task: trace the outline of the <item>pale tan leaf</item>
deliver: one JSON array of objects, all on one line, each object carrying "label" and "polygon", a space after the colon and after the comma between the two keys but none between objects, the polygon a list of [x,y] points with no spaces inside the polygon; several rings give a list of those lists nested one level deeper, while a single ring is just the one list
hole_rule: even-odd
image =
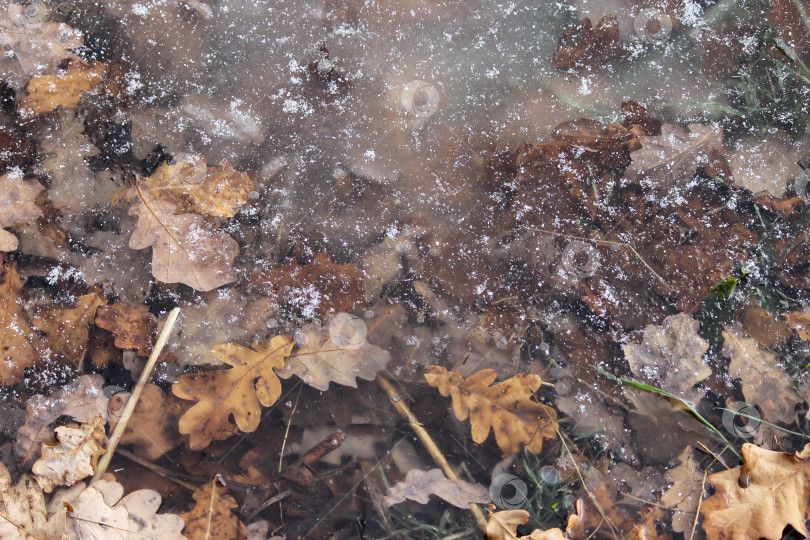
[{"label": "pale tan leaf", "polygon": [[746,442],[742,447],[743,465],[710,475],[709,480],[715,487],[715,494],[702,503],[701,512],[704,517],[702,525],[708,540],[780,540],[786,526],[790,525],[802,535],[807,536],[804,517],[807,511],[810,498],[810,443],[799,453],[794,454],[770,451]]},{"label": "pale tan leaf", "polygon": [[805,310],[796,312],[784,313],[783,315],[789,326],[796,331],[799,337],[802,341],[806,341],[810,340],[810,308],[806,308]]},{"label": "pale tan leaf", "polygon": [[139,219],[128,245],[133,249],[153,248],[152,261],[152,272],[155,278],[166,283],[182,283],[201,291],[209,291],[235,280],[232,263],[239,250],[237,243],[228,235],[209,229],[199,215],[190,213],[177,214],[175,205],[167,201],[156,199],[142,183],[138,182],[130,191],[130,215],[137,215]]},{"label": "pale tan leaf", "polygon": [[184,513],[182,517],[186,524],[184,531],[189,540],[244,540],[249,536],[245,525],[230,511],[238,506],[235,500],[228,493],[226,488],[222,486],[220,479],[217,477],[207,482],[192,495],[197,502],[190,512]]},{"label": "pale tan leaf", "polygon": [[22,117],[27,119],[48,113],[61,106],[67,109],[73,109],[85,93],[93,89],[101,83],[106,66],[98,61],[90,66],[83,62],[73,61],[66,71],[57,75],[40,75],[32,78],[26,86],[27,95],[18,104],[18,108]]},{"label": "pale tan leaf", "polygon": [[32,221],[39,217],[42,212],[35,202],[38,195],[44,188],[35,180],[23,180],[21,173],[9,172],[0,177],[0,251],[10,252],[18,248],[18,239],[9,232],[1,229],[21,223]]},{"label": "pale tan leaf", "polygon": [[662,494],[660,503],[674,510],[674,515],[672,521],[672,527],[675,532],[682,532],[691,531],[695,519],[695,515],[702,488],[702,474],[699,470],[691,447],[686,447],[678,458],[679,464],[665,473],[666,480],[674,484]]},{"label": "pale tan leaf", "polygon": [[428,504],[430,495],[435,495],[447,502],[459,508],[468,508],[471,503],[486,504],[491,501],[487,487],[459,480],[449,480],[440,469],[436,468],[428,471],[416,469],[409,471],[405,479],[390,488],[389,494],[384,498],[384,505],[389,506],[401,503],[408,499],[413,500],[421,504]]},{"label": "pale tan leaf", "polygon": [[14,385],[22,381],[25,368],[32,367],[38,358],[38,354],[34,345],[38,339],[34,329],[29,322],[29,318],[22,306],[19,295],[23,287],[23,283],[15,264],[3,264],[0,268],[1,273],[0,278],[0,349],[3,353],[0,357],[0,386]]},{"label": "pale tan leaf", "polygon": [[756,340],[745,335],[741,330],[731,327],[725,327],[722,333],[724,340],[723,353],[731,358],[729,366],[729,374],[733,377],[741,379],[743,393],[747,402],[760,408],[766,420],[790,424],[796,421],[795,406],[805,401],[803,397],[793,389],[791,379],[780,364],[775,354],[760,348]]},{"label": "pale tan leaf", "polygon": [[[310,324],[301,328],[295,337],[297,347],[287,359],[283,368],[277,371],[278,376],[285,379],[295,375],[302,379],[304,383],[323,391],[327,390],[331,382],[355,388],[357,387],[356,379],[373,380],[379,371],[383,370],[390,359],[390,353],[366,341],[366,326],[360,319],[344,314],[338,314],[332,320],[341,325],[345,318],[353,333],[345,339],[328,327],[323,327],[317,324]],[[334,330],[335,323],[329,323]]]},{"label": "pale tan leaf", "polygon": [[526,510],[507,510],[494,513],[495,505],[490,504],[488,507],[489,511],[485,532],[487,540],[567,540],[563,533],[559,528],[550,529],[545,531],[534,530],[529,536],[518,536],[517,527],[528,522],[529,514]]},{"label": "pale tan leaf", "polygon": [[61,540],[65,538],[66,522],[65,508],[60,508],[49,517],[46,507],[43,493],[33,478],[29,475],[24,476],[16,485],[11,485],[11,478],[6,466],[0,463],[0,538],[8,540]]},{"label": "pale tan leaf", "polygon": [[101,415],[97,415],[90,421],[81,425],[79,429],[62,426],[55,429],[56,436],[59,442],[56,446],[46,445],[42,447],[42,457],[34,463],[32,470],[40,487],[49,494],[57,486],[70,486],[83,479],[94,474],[94,467],[100,454],[104,452],[107,440],[105,429],[105,422]]},{"label": "pale tan leaf", "polygon": [[493,370],[481,370],[463,380],[460,372],[451,372],[440,366],[429,366],[425,371],[425,377],[429,384],[437,388],[443,396],[451,396],[454,414],[461,422],[470,417],[473,441],[480,444],[486,440],[491,429],[495,432],[496,442],[506,456],[524,449],[538,454],[542,449],[544,438],[556,438],[557,414],[554,409],[530,399],[542,384],[542,379],[536,374],[520,374],[496,384],[497,373]]},{"label": "pale tan leaf", "polygon": [[172,388],[174,395],[184,399],[198,401],[179,420],[179,432],[190,435],[190,447],[196,450],[204,448],[214,439],[225,439],[233,433],[230,417],[232,415],[237,426],[244,432],[254,432],[258,426],[261,416],[261,405],[271,406],[281,394],[281,384],[273,369],[283,367],[285,358],[289,355],[293,347],[293,341],[287,336],[275,336],[269,342],[253,344],[253,350],[237,344],[225,344],[214,347],[213,352],[217,358],[233,368],[225,370],[191,373],[181,376]]},{"label": "pale tan leaf", "polygon": [[709,348],[709,343],[698,334],[700,323],[684,312],[666,317],[661,326],[649,325],[645,328],[642,344],[623,344],[622,348],[632,371],[645,382],[688,400],[697,401],[703,393],[692,388],[696,384],[712,374],[712,370],[704,361],[703,357]]}]

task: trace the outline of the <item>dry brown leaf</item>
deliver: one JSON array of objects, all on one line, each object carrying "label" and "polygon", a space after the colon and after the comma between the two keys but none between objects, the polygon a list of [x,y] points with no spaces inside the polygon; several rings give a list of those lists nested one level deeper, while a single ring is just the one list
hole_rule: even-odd
[{"label": "dry brown leaf", "polygon": [[761,539],[780,540],[784,529],[788,524],[804,536],[808,536],[804,519],[810,497],[810,445],[805,446],[802,452],[794,454],[770,451],[746,442],[742,447],[743,465],[710,475],[709,479],[716,489],[715,493],[702,503],[701,512],[704,517],[702,525],[708,540],[757,540]]},{"label": "dry brown leaf", "polygon": [[488,507],[489,511],[485,532],[487,540],[567,540],[563,533],[559,528],[550,529],[545,531],[534,530],[529,536],[518,536],[517,527],[528,522],[529,514],[526,510],[507,510],[494,513],[495,505],[490,504]]},{"label": "dry brown leaf", "polygon": [[38,483],[46,493],[50,493],[57,486],[71,486],[84,478],[93,475],[97,459],[105,450],[107,439],[105,429],[105,421],[101,415],[97,415],[90,421],[82,424],[79,429],[62,426],[55,429],[56,438],[60,441],[55,445],[45,445],[42,449],[42,457],[32,466],[32,472],[36,477]]},{"label": "dry brown leaf", "polygon": [[129,192],[130,204],[129,214],[138,216],[138,223],[129,241],[130,248],[135,249],[153,248],[152,261],[152,272],[155,278],[166,283],[182,283],[201,291],[209,291],[235,280],[232,263],[239,251],[237,243],[226,234],[208,229],[200,215],[189,213],[176,214],[177,207],[170,202],[156,199],[142,183],[138,182]]},{"label": "dry brown leaf", "polygon": [[62,540],[65,534],[66,526],[66,510],[63,506],[49,517],[42,491],[30,475],[26,475],[15,485],[11,485],[11,477],[5,465],[0,462],[0,538],[8,540]]},{"label": "dry brown leaf", "polygon": [[103,414],[105,410],[100,410],[98,403],[101,390],[104,380],[101,375],[80,375],[70,383],[57,390],[50,396],[36,395],[28,399],[26,406],[26,422],[18,431],[15,449],[15,453],[27,462],[39,456],[41,443],[51,440],[53,431],[53,425],[60,416],[68,416],[79,422],[86,422],[94,418],[96,414]]},{"label": "dry brown leaf", "polygon": [[[178,428],[179,419],[187,408],[186,403],[171,395],[166,395],[160,387],[152,384],[147,384],[142,392],[137,405],[121,439],[121,443],[133,446],[133,452],[143,458],[152,461],[179,445],[182,441]],[[113,396],[109,402],[108,411],[115,411],[121,414],[130,394],[123,392]],[[114,429],[118,419],[109,414],[110,418],[110,430]]]},{"label": "dry brown leaf", "polygon": [[470,417],[473,441],[480,444],[486,440],[491,428],[495,433],[496,442],[506,456],[524,449],[536,453],[541,452],[544,438],[556,438],[556,410],[530,399],[543,383],[539,375],[522,373],[499,383],[494,383],[497,376],[495,370],[482,370],[462,380],[461,373],[448,371],[441,366],[429,366],[425,371],[425,377],[430,385],[438,388],[442,396],[451,396],[455,415],[461,422]]},{"label": "dry brown leaf", "polygon": [[487,487],[459,480],[454,481],[447,478],[440,469],[435,468],[428,471],[416,469],[409,471],[404,481],[399,482],[391,488],[384,500],[385,506],[391,506],[403,502],[408,499],[413,500],[421,504],[428,504],[430,495],[435,495],[447,502],[459,508],[468,508],[471,503],[486,504],[491,501]]},{"label": "dry brown leaf", "polygon": [[44,343],[48,350],[49,358],[65,361],[80,370],[86,351],[90,325],[94,322],[97,309],[106,304],[106,299],[99,288],[81,296],[76,299],[76,308],[51,308],[43,310],[35,314],[33,320],[35,326],[48,336]]},{"label": "dry brown leaf", "polygon": [[765,419],[771,422],[779,422],[790,424],[796,421],[795,406],[804,402],[804,398],[793,389],[792,380],[779,363],[776,355],[759,347],[757,341],[745,335],[741,330],[731,327],[725,327],[722,333],[724,339],[723,354],[730,357],[729,373],[732,377],[741,379],[743,395],[749,404],[758,406],[762,411]]},{"label": "dry brown leaf", "polygon": [[661,504],[674,510],[674,515],[672,521],[672,527],[675,532],[682,532],[691,531],[695,519],[695,515],[702,488],[702,474],[699,470],[691,447],[686,447],[679,457],[679,465],[667,471],[665,476],[667,481],[674,483],[661,497]]},{"label": "dry brown leaf", "polygon": [[40,75],[32,78],[26,86],[27,95],[18,102],[18,108],[23,118],[30,118],[48,113],[61,106],[67,109],[72,109],[77,105],[83,94],[93,89],[101,83],[106,67],[103,63],[97,62],[92,65],[88,65],[82,62],[73,61],[65,72],[57,75]]},{"label": "dry brown leaf", "polygon": [[711,375],[713,370],[704,362],[703,356],[709,349],[710,344],[697,333],[701,324],[687,313],[679,313],[665,318],[661,326],[651,325],[645,327],[642,345],[624,344],[622,348],[631,370],[645,382],[688,400],[697,401],[703,392],[693,389],[694,385]]},{"label": "dry brown leaf", "polygon": [[[384,369],[390,358],[390,354],[381,348],[371,344],[365,339],[365,325],[360,319],[344,314],[338,314],[326,328],[313,323],[302,327],[296,335],[295,340],[298,346],[287,359],[282,369],[277,371],[278,376],[285,379],[295,375],[302,379],[304,383],[323,391],[328,390],[330,382],[357,388],[356,378],[373,380],[379,371]],[[359,324],[357,333],[345,339],[334,332],[334,328],[347,318],[349,323]],[[338,344],[333,340],[332,334],[335,334]]]},{"label": "dry brown leaf", "polygon": [[247,538],[247,530],[245,526],[230,510],[238,506],[237,502],[228,494],[226,488],[222,486],[220,479],[216,477],[199,488],[193,495],[196,504],[190,512],[181,515],[186,524],[184,532],[188,540],[242,540]]},{"label": "dry brown leaf", "polygon": [[38,354],[34,345],[36,340],[34,328],[30,324],[28,316],[21,304],[19,295],[23,287],[23,283],[15,264],[3,264],[0,279],[0,349],[2,349],[2,361],[0,361],[0,386],[7,386],[19,383],[23,378],[25,368],[32,367],[38,359]]},{"label": "dry brown leaf", "polygon": [[783,315],[789,326],[796,331],[799,337],[802,341],[806,341],[810,340],[810,308],[808,308],[803,311],[784,313]]},{"label": "dry brown leaf", "polygon": [[261,405],[270,406],[277,400],[281,393],[280,381],[273,370],[284,366],[284,360],[291,352],[294,344],[291,338],[284,336],[275,336],[269,342],[253,344],[253,350],[237,344],[225,344],[214,347],[213,352],[218,359],[234,367],[226,370],[192,373],[181,376],[172,388],[173,393],[180,398],[198,401],[179,420],[179,432],[190,435],[190,447],[195,450],[203,449],[214,439],[223,439],[231,435],[233,430],[229,419],[232,414],[239,429],[245,432],[255,432],[261,417]]},{"label": "dry brown leaf", "polygon": [[114,481],[100,480],[85,488],[83,482],[69,489],[57,491],[47,507],[51,510],[68,504],[72,510],[68,515],[68,523],[66,540],[81,540],[91,538],[95,540],[142,540],[146,539],[177,540],[186,540],[181,533],[185,521],[177,514],[155,514],[161,504],[161,497],[158,492],[148,489],[137,490],[122,497],[124,490],[122,485]]},{"label": "dry brown leaf", "polygon": [[35,201],[40,191],[44,189],[36,180],[24,180],[20,173],[10,172],[0,177],[0,251],[10,252],[16,250],[19,243],[16,237],[11,233],[1,229],[21,223],[32,221],[39,217],[42,213],[41,209],[36,205]]},{"label": "dry brown leaf", "polygon": [[626,178],[658,192],[664,192],[690,180],[698,168],[707,164],[711,150],[723,151],[722,141],[723,133],[721,126],[715,125],[689,124],[689,132],[670,124],[663,124],[661,136],[640,136],[641,149],[631,153],[632,162],[626,171]]},{"label": "dry brown leaf", "polygon": [[256,187],[247,173],[234,170],[230,163],[224,162],[220,167],[208,167],[204,155],[177,155],[177,162],[171,165],[165,162],[147,179],[143,181],[154,196],[171,202],[179,206],[185,211],[220,217],[234,217],[239,210],[248,200],[248,195]]}]

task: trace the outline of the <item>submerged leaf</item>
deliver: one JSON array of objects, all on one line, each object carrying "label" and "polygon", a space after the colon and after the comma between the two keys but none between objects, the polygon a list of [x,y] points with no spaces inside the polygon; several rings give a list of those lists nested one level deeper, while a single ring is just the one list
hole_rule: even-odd
[{"label": "submerged leaf", "polygon": [[228,494],[227,489],[223,487],[219,478],[214,478],[206,483],[193,494],[193,498],[197,502],[192,510],[181,515],[186,524],[184,531],[188,540],[242,540],[247,538],[247,530],[244,524],[230,511],[238,506],[237,502]]},{"label": "submerged leaf", "polygon": [[22,175],[11,172],[0,177],[0,251],[10,252],[17,249],[19,242],[15,236],[9,232],[1,229],[21,223],[32,221],[40,216],[43,211],[34,203],[38,195],[44,188],[35,180],[23,180]]},{"label": "submerged leaf", "polygon": [[436,468],[428,471],[415,469],[408,472],[405,480],[398,483],[391,488],[389,493],[384,500],[386,507],[401,503],[408,499],[413,500],[421,504],[428,504],[430,495],[435,495],[458,508],[468,508],[471,503],[485,504],[491,501],[487,487],[459,480],[449,480],[440,469]]},{"label": "submerged leaf", "polygon": [[37,360],[38,355],[33,343],[36,338],[34,329],[31,325],[27,314],[20,303],[19,295],[23,287],[23,283],[15,264],[1,266],[2,274],[0,278],[0,348],[2,352],[0,359],[0,386],[7,386],[16,384],[22,380],[25,368],[32,367]]},{"label": "submerged leaf", "polygon": [[73,61],[66,72],[56,75],[42,75],[32,78],[26,86],[27,95],[19,102],[18,107],[22,117],[29,118],[48,113],[61,106],[67,109],[73,109],[78,103],[84,93],[93,89],[103,80],[103,76],[106,66],[100,62],[96,62],[91,66],[84,63]]}]

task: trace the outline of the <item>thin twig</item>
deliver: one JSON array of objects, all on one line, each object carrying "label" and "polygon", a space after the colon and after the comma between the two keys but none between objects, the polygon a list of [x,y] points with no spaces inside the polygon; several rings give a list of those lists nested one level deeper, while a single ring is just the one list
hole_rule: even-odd
[{"label": "thin twig", "polygon": [[709,449],[706,445],[699,441],[696,443],[702,448],[700,449],[710,456],[727,470],[731,468],[724,462],[721,456],[716,454]]},{"label": "thin twig", "polygon": [[278,471],[280,474],[282,471],[283,459],[285,448],[287,443],[288,437],[290,430],[293,417],[297,409],[297,407],[300,397],[301,392],[303,387],[299,385],[299,389],[294,406],[291,412],[284,435],[283,440],[282,447],[279,454]]},{"label": "thin twig", "polygon": [[[459,481],[458,476],[439,448],[425,429],[415,416],[405,404],[389,381],[382,376],[378,376],[376,380],[388,396],[390,401],[399,414],[408,421],[411,427],[434,460],[442,470],[447,478],[453,481]],[[469,508],[481,530],[485,531],[487,521],[481,509],[477,504],[471,503]]]},{"label": "thin twig", "polygon": [[165,345],[180,312],[180,308],[176,307],[169,314],[148,360],[141,373],[140,377],[129,398],[120,419],[107,444],[107,450],[100,461],[95,474],[90,482],[90,486],[104,475],[115,452],[118,444],[133,413],[139,398],[148,380],[160,354]]},{"label": "thin twig", "polygon": [[[176,474],[165,468],[155,464],[138,456],[135,454],[123,449],[117,449],[118,454],[143,467],[193,492],[195,492],[199,487],[199,485],[180,479]],[[198,481],[203,482],[208,479],[200,477],[195,477]]]}]

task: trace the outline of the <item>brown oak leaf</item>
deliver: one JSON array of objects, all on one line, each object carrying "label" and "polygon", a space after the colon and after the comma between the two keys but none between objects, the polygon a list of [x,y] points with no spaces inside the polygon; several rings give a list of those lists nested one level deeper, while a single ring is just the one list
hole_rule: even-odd
[{"label": "brown oak leaf", "polygon": [[75,61],[70,64],[66,71],[57,75],[41,75],[31,78],[26,86],[27,95],[19,101],[18,108],[23,118],[30,118],[48,113],[61,106],[67,109],[73,109],[85,93],[93,89],[101,83],[106,67],[103,63],[97,62],[91,65]]},{"label": "brown oak leaf", "polygon": [[702,503],[701,512],[704,517],[702,525],[708,540],[757,540],[761,538],[776,540],[781,539],[784,528],[789,524],[802,535],[808,536],[804,519],[810,497],[810,445],[805,446],[801,452],[794,454],[770,451],[746,442],[742,448],[743,464],[738,467],[709,475],[709,480],[715,486],[716,493]]},{"label": "brown oak leaf", "polygon": [[661,193],[687,182],[695,173],[698,168],[707,165],[712,150],[723,152],[723,129],[717,125],[689,124],[689,132],[670,124],[663,124],[661,136],[640,136],[641,149],[631,153],[632,161],[625,174],[629,180]]},{"label": "brown oak leaf", "polygon": [[44,188],[35,180],[24,180],[20,173],[10,172],[0,177],[0,251],[10,252],[16,250],[19,243],[17,238],[11,233],[1,229],[18,224],[35,220],[42,214],[42,210],[36,205],[35,201],[38,195]]},{"label": "brown oak leaf", "polygon": [[224,162],[220,167],[208,167],[204,155],[181,155],[176,158],[177,162],[171,165],[165,162],[147,179],[143,181],[154,196],[171,202],[179,206],[184,210],[206,215],[224,217],[234,217],[241,206],[247,202],[249,193],[254,189],[254,184],[247,173],[234,170],[230,163]]},{"label": "brown oak leaf", "polygon": [[724,341],[723,354],[730,357],[729,373],[732,377],[741,379],[743,395],[748,402],[759,407],[768,421],[789,424],[796,421],[795,405],[804,402],[803,397],[793,389],[791,378],[780,365],[775,354],[761,348],[756,340],[745,335],[741,330],[727,326],[722,332]]},{"label": "brown oak leaf", "polygon": [[391,488],[384,500],[385,506],[391,506],[403,502],[408,499],[413,500],[421,504],[428,504],[430,495],[435,495],[447,502],[459,508],[468,508],[471,503],[486,504],[491,501],[487,487],[459,480],[449,480],[440,469],[436,468],[428,471],[414,469],[408,472],[404,481],[399,482]]},{"label": "brown oak leaf", "polygon": [[364,301],[364,287],[363,276],[355,264],[334,264],[327,253],[318,253],[310,264],[301,266],[292,258],[288,258],[283,265],[270,271],[254,274],[251,279],[261,292],[269,296],[280,305],[289,305],[305,318],[312,319],[320,314],[348,311]]},{"label": "brown oak leaf", "polygon": [[11,477],[5,465],[0,464],[0,538],[11,540],[63,540],[66,527],[66,508],[63,507],[49,516],[47,510],[43,493],[31,476],[27,475],[14,486],[11,482]]},{"label": "brown oak leaf", "polygon": [[[121,443],[131,445],[135,454],[148,460],[154,460],[182,443],[182,438],[177,430],[179,419],[187,409],[187,403],[171,395],[166,395],[160,387],[152,384],[147,384],[144,388],[131,418],[121,438]],[[117,419],[125,406],[130,394],[126,391],[113,395],[108,404],[108,417],[110,421],[110,430],[114,429]]]},{"label": "brown oak leaf", "polygon": [[700,398],[701,392],[692,388],[696,384],[712,374],[712,370],[704,361],[703,357],[709,348],[710,344],[697,333],[701,324],[686,313],[679,313],[665,318],[661,326],[651,325],[646,326],[642,344],[623,344],[622,348],[632,371],[644,381],[685,399],[694,401]]},{"label": "brown oak leaf", "polygon": [[197,501],[192,510],[181,515],[186,524],[184,532],[188,540],[242,540],[247,538],[247,527],[230,511],[238,506],[237,502],[228,494],[219,477],[215,477],[197,490],[193,495],[194,500]]},{"label": "brown oak leaf", "polygon": [[[97,311],[95,321],[96,325],[115,334],[115,346],[121,349],[134,349],[138,355],[146,357],[150,355],[157,337],[158,329],[158,319],[143,305],[132,306],[121,302],[99,307]],[[159,357],[159,361],[168,362],[174,361],[174,355],[164,350]]]},{"label": "brown oak leaf", "polygon": [[810,307],[802,311],[793,312],[782,314],[790,327],[795,330],[802,341],[806,341],[810,340]]},{"label": "brown oak leaf", "polygon": [[100,415],[96,415],[91,421],[82,424],[79,429],[62,426],[55,429],[56,436],[59,442],[55,445],[45,445],[42,450],[42,457],[33,464],[32,471],[40,487],[47,493],[51,493],[56,486],[71,486],[80,480],[94,474],[95,467],[98,458],[106,449],[107,438],[105,431],[105,419]]},{"label": "brown oak leaf", "polygon": [[32,367],[39,357],[34,344],[37,340],[34,329],[31,325],[27,314],[21,304],[19,296],[24,284],[14,264],[2,266],[3,273],[0,277],[0,348],[2,352],[0,359],[0,386],[7,386],[16,384],[22,380],[25,368]]},{"label": "brown oak leaf", "polygon": [[559,40],[553,56],[552,62],[555,67],[566,69],[585,67],[598,67],[620,58],[626,54],[627,49],[620,36],[619,29],[619,23],[616,17],[611,15],[600,19],[594,29],[590,18],[586,18],[570,27]]},{"label": "brown oak leaf", "polygon": [[491,428],[495,433],[496,442],[506,456],[524,449],[536,453],[541,452],[544,438],[556,438],[557,414],[554,409],[530,399],[543,383],[539,375],[522,373],[499,383],[495,383],[497,375],[494,370],[481,370],[463,380],[460,372],[451,372],[440,366],[429,366],[425,371],[425,377],[430,385],[438,388],[442,396],[451,396],[455,416],[462,421],[470,418],[473,440],[480,444],[486,440]]},{"label": "brown oak leaf", "polygon": [[214,439],[224,439],[232,434],[231,414],[239,429],[245,432],[255,432],[261,417],[261,405],[271,406],[281,394],[281,384],[273,369],[283,367],[285,357],[289,356],[295,343],[287,336],[275,336],[268,342],[254,344],[252,349],[236,344],[225,344],[214,347],[212,351],[218,359],[233,367],[231,369],[188,374],[181,376],[172,388],[174,395],[184,399],[198,401],[179,420],[179,432],[190,435],[190,448],[197,450],[204,448]]},{"label": "brown oak leaf", "polygon": [[94,322],[97,309],[101,306],[106,304],[106,299],[99,288],[76,299],[76,308],[48,308],[35,314],[33,320],[35,326],[47,335],[45,343],[49,351],[49,357],[66,362],[79,369],[84,358],[87,346],[89,331],[89,325]]},{"label": "brown oak leaf", "polygon": [[[296,375],[309,385],[319,390],[326,391],[331,382],[357,388],[356,378],[373,380],[379,371],[384,369],[390,358],[390,353],[368,342],[365,335],[366,329],[365,324],[359,318],[344,313],[336,315],[326,328],[313,323],[300,329],[295,338],[298,346],[287,359],[282,369],[277,371],[279,377],[286,379]],[[358,333],[346,334],[347,328]]]},{"label": "brown oak leaf", "polygon": [[152,246],[152,272],[155,278],[166,283],[182,283],[201,291],[209,291],[235,280],[232,263],[239,251],[236,241],[228,235],[207,228],[201,216],[191,213],[176,213],[177,207],[172,203],[155,198],[140,181],[129,192],[130,205],[129,214],[138,216],[138,222],[129,242],[130,249],[143,249]]},{"label": "brown oak leaf", "polygon": [[545,531],[534,530],[529,536],[518,536],[517,527],[528,522],[529,514],[526,510],[507,510],[494,513],[495,505],[491,504],[488,506],[489,512],[485,532],[487,540],[567,540],[563,533],[559,528],[550,529]]}]

